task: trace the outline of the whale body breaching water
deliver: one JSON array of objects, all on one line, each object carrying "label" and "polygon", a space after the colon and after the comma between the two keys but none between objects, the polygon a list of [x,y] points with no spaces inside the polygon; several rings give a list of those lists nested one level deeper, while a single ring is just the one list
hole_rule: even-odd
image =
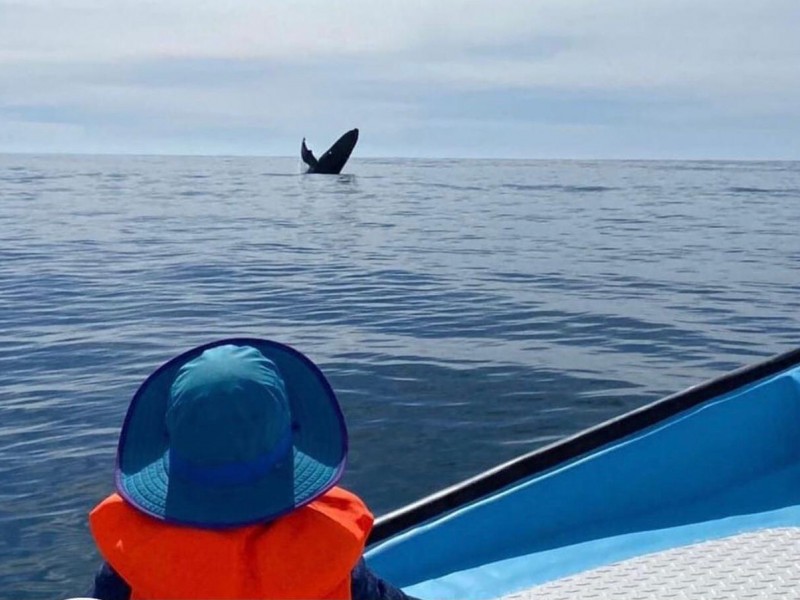
[{"label": "whale body breaching water", "polygon": [[319,159],[315,158],[311,150],[307,147],[305,138],[303,138],[301,149],[301,158],[308,166],[307,173],[334,174],[339,174],[349,158],[358,140],[359,134],[359,130],[356,128],[347,132],[340,137]]}]

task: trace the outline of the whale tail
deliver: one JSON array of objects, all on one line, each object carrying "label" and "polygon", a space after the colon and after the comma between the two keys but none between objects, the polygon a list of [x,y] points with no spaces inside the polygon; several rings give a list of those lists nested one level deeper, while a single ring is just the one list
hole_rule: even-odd
[{"label": "whale tail", "polygon": [[301,159],[309,166],[308,173],[339,174],[349,158],[358,140],[359,134],[359,130],[356,128],[345,133],[318,159],[315,158],[312,152],[307,146],[304,137],[301,146]]}]

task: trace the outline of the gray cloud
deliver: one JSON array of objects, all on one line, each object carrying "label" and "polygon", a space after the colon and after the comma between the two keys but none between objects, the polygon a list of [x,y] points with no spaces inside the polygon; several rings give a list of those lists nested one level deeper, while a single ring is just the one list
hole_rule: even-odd
[{"label": "gray cloud", "polygon": [[[292,3],[242,0],[234,4],[183,0],[61,0],[0,1],[0,149],[80,150],[89,146],[116,152],[127,135],[141,152],[169,148],[189,152],[291,153],[302,134],[325,140],[356,124],[365,130],[360,151],[379,153],[443,154],[457,150],[470,155],[488,148],[500,155],[532,155],[545,149],[560,156],[585,155],[587,147],[607,156],[620,150],[599,147],[597,142],[624,144],[623,152],[657,154],[635,128],[663,138],[668,152],[689,155],[699,147],[714,155],[731,154],[731,140],[771,156],[800,156],[787,130],[800,139],[800,38],[795,31],[800,15],[800,3],[790,0],[743,1],[631,0],[544,0],[534,3],[511,0],[445,0],[435,3],[356,0],[333,7],[323,0],[304,0]],[[521,143],[514,130],[537,140]]]}]

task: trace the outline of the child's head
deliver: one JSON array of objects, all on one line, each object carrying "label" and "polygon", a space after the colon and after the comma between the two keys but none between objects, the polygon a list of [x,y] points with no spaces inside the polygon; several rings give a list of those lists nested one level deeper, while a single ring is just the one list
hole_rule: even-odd
[{"label": "child's head", "polygon": [[344,419],[333,391],[320,370],[308,358],[290,347],[266,340],[243,338],[218,341],[189,351],[163,365],[144,382],[132,400],[120,435],[115,483],[120,494],[137,508],[161,520],[207,528],[236,526],[270,520],[314,500],[337,483],[343,472],[347,450],[347,435]]}]

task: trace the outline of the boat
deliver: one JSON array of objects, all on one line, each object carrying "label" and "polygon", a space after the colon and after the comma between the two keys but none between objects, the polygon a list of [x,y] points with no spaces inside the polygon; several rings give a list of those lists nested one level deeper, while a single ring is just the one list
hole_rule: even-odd
[{"label": "boat", "polygon": [[800,598],[800,351],[796,349],[665,398],[513,460],[377,519],[365,557],[373,571],[415,597],[445,600],[592,598]]}]

